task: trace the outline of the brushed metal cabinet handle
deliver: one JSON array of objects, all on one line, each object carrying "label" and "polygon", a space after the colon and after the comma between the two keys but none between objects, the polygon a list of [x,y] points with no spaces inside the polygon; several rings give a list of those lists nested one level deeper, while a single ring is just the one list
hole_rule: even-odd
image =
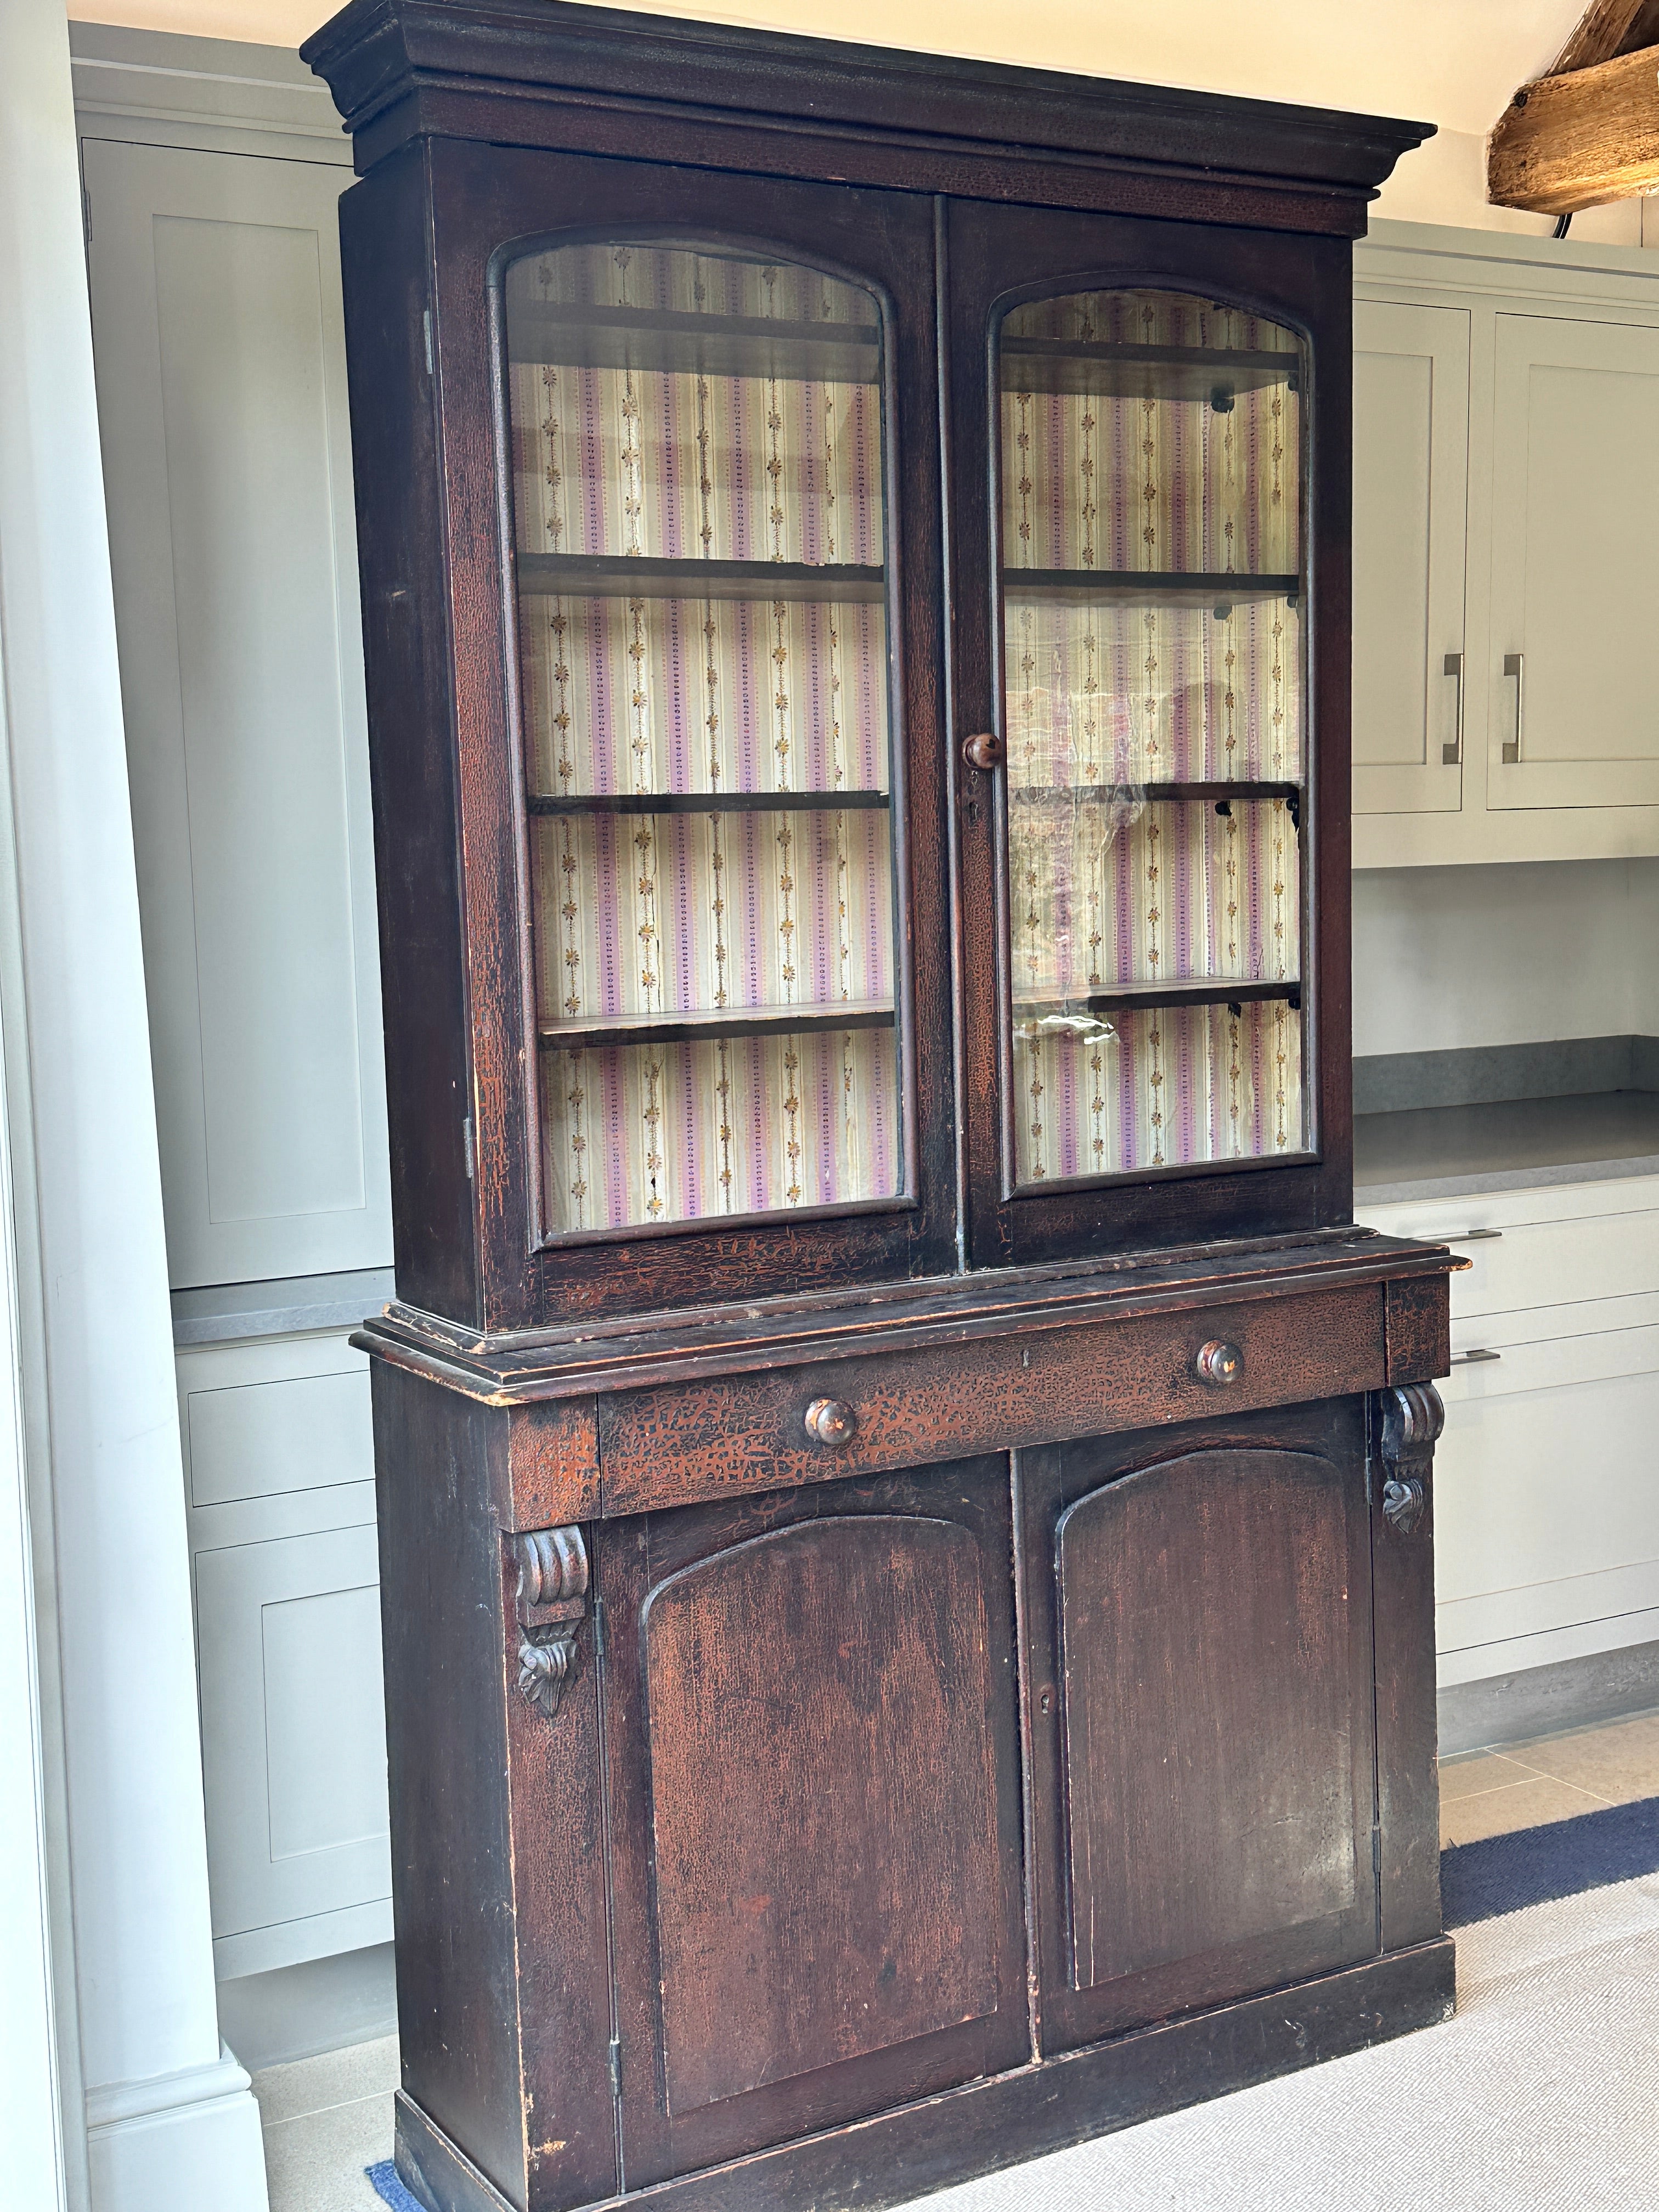
[{"label": "brushed metal cabinet handle", "polygon": [[1504,764],[1518,764],[1522,759],[1524,727],[1524,654],[1519,652],[1506,654],[1504,662],[1504,678],[1514,678],[1516,684],[1516,702],[1513,739],[1504,744],[1502,756]]},{"label": "brushed metal cabinet handle", "polygon": [[1454,1367],[1460,1364],[1498,1363],[1503,1356],[1499,1351],[1484,1348],[1477,1348],[1451,1357],[1450,1364]]},{"label": "brushed metal cabinet handle", "polygon": [[1453,741],[1443,744],[1443,764],[1456,765],[1462,761],[1464,736],[1464,655],[1460,652],[1447,653],[1444,658],[1444,676],[1455,678],[1455,734]]}]

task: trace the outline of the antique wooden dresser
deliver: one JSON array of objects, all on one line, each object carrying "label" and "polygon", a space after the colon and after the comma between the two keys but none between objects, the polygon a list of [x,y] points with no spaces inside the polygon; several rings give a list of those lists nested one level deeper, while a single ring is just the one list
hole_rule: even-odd
[{"label": "antique wooden dresser", "polygon": [[1438,1904],[1430,1491],[1451,1257],[1351,1225],[1348,758],[1351,246],[1375,186],[1425,127],[525,0],[356,0],[307,46],[353,131],[361,178],[342,203],[390,1079],[398,1300],[359,1338],[374,1358],[403,2068],[398,2168],[438,2211],[877,2205],[1442,2018],[1454,1993]]}]

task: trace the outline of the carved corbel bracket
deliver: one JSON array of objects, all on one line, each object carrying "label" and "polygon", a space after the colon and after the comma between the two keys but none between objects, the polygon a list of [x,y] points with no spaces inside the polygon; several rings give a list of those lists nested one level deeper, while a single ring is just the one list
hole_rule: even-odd
[{"label": "carved corbel bracket", "polygon": [[520,1632],[518,1689],[529,1704],[550,1720],[555,1717],[577,1667],[577,1632],[588,1611],[589,1563],[580,1528],[566,1526],[516,1535],[513,1540],[518,1568],[517,1619]]},{"label": "carved corbel bracket", "polygon": [[1433,1383],[1424,1382],[1391,1388],[1379,1394],[1382,1411],[1381,1455],[1384,1472],[1382,1512],[1389,1524],[1404,1536],[1412,1534],[1425,1510],[1434,1447],[1444,1427],[1444,1407]]}]

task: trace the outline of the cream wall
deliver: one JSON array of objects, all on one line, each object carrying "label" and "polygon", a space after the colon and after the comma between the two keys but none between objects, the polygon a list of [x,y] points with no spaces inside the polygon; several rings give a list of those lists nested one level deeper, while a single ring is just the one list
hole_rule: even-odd
[{"label": "cream wall", "polygon": [[[1543,233],[1550,220],[1486,206],[1484,188],[1484,137],[1516,85],[1547,67],[1582,12],[1582,0],[1395,0],[1388,9],[1345,8],[1333,0],[1035,0],[1016,10],[1001,0],[960,0],[947,14],[926,0],[769,0],[760,5],[698,5],[698,0],[638,0],[641,12],[670,14],[1274,99],[1398,114],[1436,121],[1442,135],[1407,159],[1382,195],[1377,212],[1407,220]],[[77,19],[295,47],[329,13],[329,0],[70,0],[70,13]],[[1577,234],[1610,242],[1641,243],[1641,204],[1628,201],[1575,218]]]},{"label": "cream wall", "polygon": [[1659,943],[1659,859],[1376,870],[1355,876],[1353,916],[1353,1049],[1358,1055],[1633,1033],[1659,1035],[1659,988],[1650,949]]}]

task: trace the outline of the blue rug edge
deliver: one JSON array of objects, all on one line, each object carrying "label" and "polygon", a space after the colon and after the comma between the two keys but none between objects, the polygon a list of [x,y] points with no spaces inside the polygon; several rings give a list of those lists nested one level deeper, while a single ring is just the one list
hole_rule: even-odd
[{"label": "blue rug edge", "polygon": [[406,2188],[397,2173],[394,2162],[389,2160],[369,2166],[365,2170],[366,2177],[383,2202],[396,2212],[426,2212],[424,2209]]},{"label": "blue rug edge", "polygon": [[1443,1923],[1448,1930],[1659,1871],[1659,1797],[1651,1797],[1445,1850],[1440,1857]]}]

